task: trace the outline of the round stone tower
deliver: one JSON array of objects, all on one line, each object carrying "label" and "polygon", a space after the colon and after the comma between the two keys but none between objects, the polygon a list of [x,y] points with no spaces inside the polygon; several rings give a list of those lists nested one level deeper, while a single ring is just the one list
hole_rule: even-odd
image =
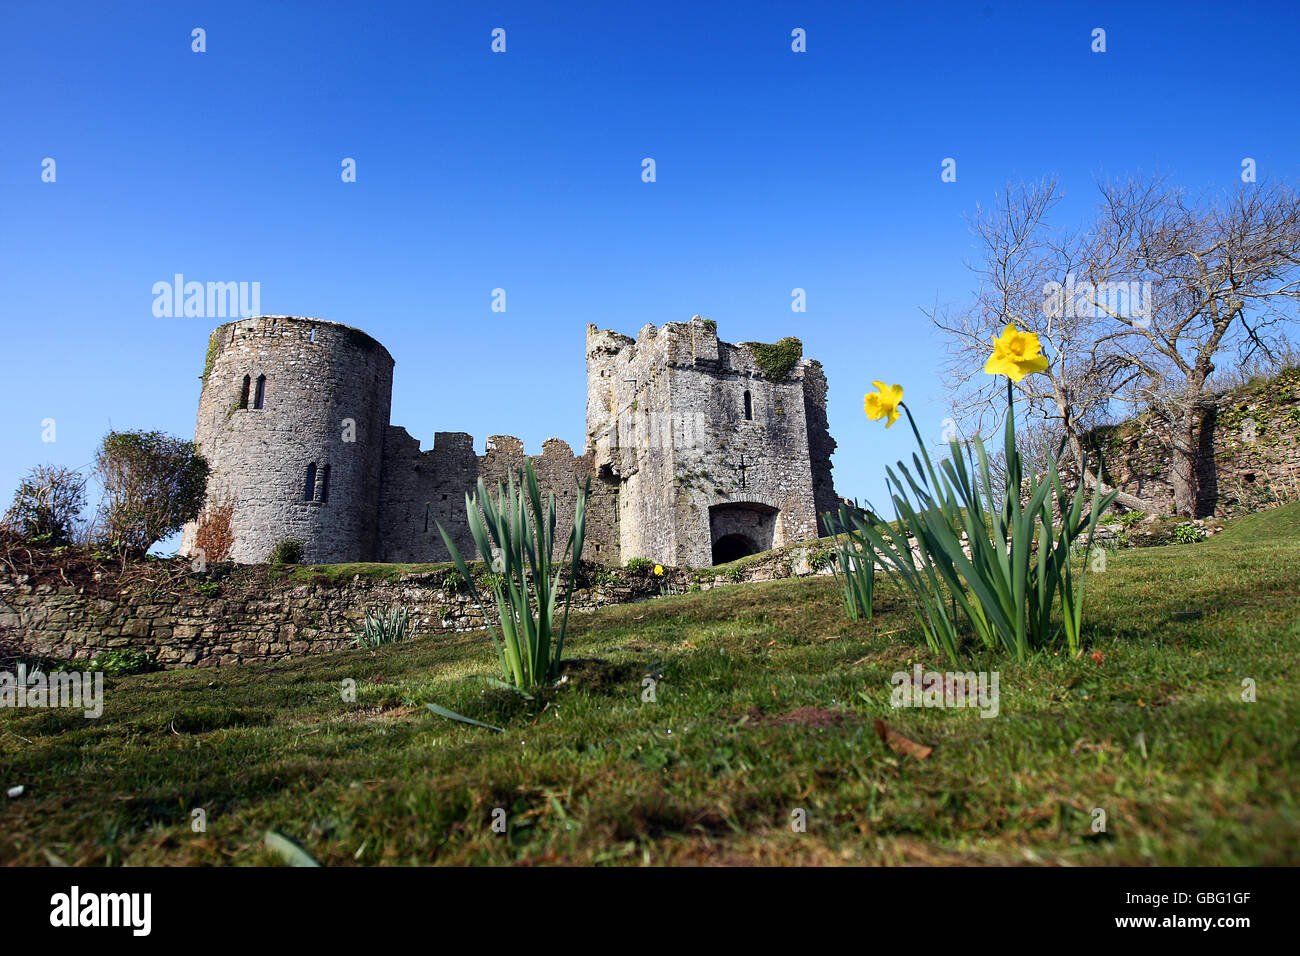
[{"label": "round stone tower", "polygon": [[[233,545],[229,559],[244,563],[264,561],[279,540],[296,537],[304,543],[304,562],[327,563],[373,560],[377,547],[378,509],[384,436],[389,420],[394,361],[386,349],[367,334],[342,324],[302,317],[262,316],[230,322],[217,328],[210,338],[194,440],[211,465],[207,507],[232,506]],[[194,554],[196,524],[183,529],[182,553]]]}]

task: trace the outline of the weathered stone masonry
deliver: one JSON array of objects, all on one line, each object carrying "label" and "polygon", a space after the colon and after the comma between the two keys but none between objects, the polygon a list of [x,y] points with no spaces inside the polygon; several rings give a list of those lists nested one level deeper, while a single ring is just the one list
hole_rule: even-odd
[{"label": "weathered stone masonry", "polygon": [[834,507],[830,457],[835,445],[826,428],[826,383],[819,364],[803,358],[775,382],[769,379],[749,347],[719,342],[714,325],[697,317],[691,323],[644,327],[636,339],[588,327],[588,446],[598,478],[618,490],[618,545],[623,556],[645,555],[675,566],[699,567],[818,536],[818,514]]},{"label": "weathered stone masonry", "polygon": [[[359,576],[349,581],[296,582],[273,579],[269,569],[255,569],[262,572],[255,586],[213,595],[182,587],[159,593],[83,593],[85,588],[59,583],[29,584],[19,576],[0,576],[0,638],[12,636],[23,653],[58,658],[90,659],[102,652],[123,649],[149,652],[161,667],[220,666],[340,650],[353,645],[354,629],[368,607],[402,606],[412,614],[411,633],[421,635],[467,631],[486,626],[481,612],[467,591],[449,584],[446,572],[411,573],[394,580],[372,580]],[[624,573],[604,586],[589,585],[574,591],[574,610],[579,614],[599,607],[652,596],[660,585],[647,575]]]},{"label": "weathered stone masonry", "polygon": [[[670,566],[699,567],[817,536],[819,514],[835,507],[830,458],[835,446],[826,426],[826,380],[818,363],[796,356],[777,375],[762,366],[750,345],[719,342],[714,324],[697,316],[690,322],[644,327],[636,339],[587,327],[587,441],[582,455],[554,438],[532,460],[544,493],[556,494],[561,542],[568,533],[579,486],[591,479],[585,558],[613,566],[639,556]],[[316,319],[266,315],[227,323],[212,334],[194,438],[213,466],[209,502],[233,504],[234,561],[262,562],[278,541],[289,536],[305,541],[307,562],[430,562],[449,557],[437,529],[441,522],[466,557],[476,557],[465,514],[465,496],[482,476],[490,489],[522,468],[527,457],[518,438],[492,435],[480,457],[467,433],[438,432],[430,451],[389,419],[394,361],[384,347],[360,330]],[[193,554],[195,526],[185,528],[181,551]]]},{"label": "weathered stone masonry", "polygon": [[[1197,501],[1195,516],[1225,518],[1267,509],[1300,499],[1300,369],[1288,369],[1263,382],[1219,394],[1206,410],[1196,434],[1199,450],[1196,473]],[[1162,513],[1173,509],[1173,491],[1170,475],[1171,454],[1165,433],[1148,414],[1118,425],[1097,428],[1089,437],[1089,445],[1102,456],[1106,479],[1116,487],[1158,505]]]},{"label": "weathered stone masonry", "polygon": [[[484,627],[483,614],[448,566],[411,569],[383,579],[358,574],[342,579],[310,569],[247,568],[216,581],[183,576],[180,582],[161,589],[124,588],[109,578],[102,582],[68,581],[48,573],[37,581],[27,574],[0,573],[0,651],[48,658],[89,660],[103,652],[124,649],[147,652],[165,669],[217,666],[282,659],[352,647],[354,630],[367,608],[404,607],[410,612],[412,637],[461,632]],[[684,591],[829,572],[823,547],[816,545],[790,547],[752,558],[719,574],[670,569],[661,578],[647,570],[608,569],[596,574],[590,564],[573,597],[573,610],[578,616],[605,606],[656,598],[664,588]]]}]

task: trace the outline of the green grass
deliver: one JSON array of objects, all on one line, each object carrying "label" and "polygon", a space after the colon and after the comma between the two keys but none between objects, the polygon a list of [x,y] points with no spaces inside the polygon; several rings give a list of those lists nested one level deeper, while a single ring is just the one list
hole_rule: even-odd
[{"label": "green grass", "polygon": [[[978,655],[969,666],[1000,671],[1000,716],[982,720],[974,710],[890,710],[889,676],[916,661],[950,670],[927,651],[897,593],[881,582],[873,621],[845,622],[835,581],[825,577],[736,586],[609,609],[571,621],[569,680],[533,702],[484,683],[497,670],[486,633],[420,638],[409,643],[270,664],[107,678],[105,714],[96,722],[67,711],[0,711],[0,786],[25,785],[23,796],[0,803],[0,861],[28,864],[254,864],[279,862],[262,837],[275,828],[326,865],[516,863],[799,863],[1294,864],[1300,861],[1297,761],[1300,734],[1300,504],[1237,521],[1209,542],[1108,554],[1106,571],[1088,576],[1091,645],[1080,659],[1047,654],[1022,665]],[[935,750],[923,761],[885,748],[872,731],[875,718]],[[431,701],[506,730],[500,734],[435,717],[422,706]],[[642,702],[642,676],[659,674],[656,702]],[[509,833],[493,833],[492,814],[500,806],[507,814]],[[1257,682],[1257,703],[1241,702],[1242,678]],[[208,814],[205,834],[189,828],[194,807]],[[340,683],[357,681],[357,702],[343,703]],[[1106,833],[1091,832],[1094,807],[1107,814]],[[807,813],[807,831],[792,832],[794,809]]]},{"label": "green grass", "polygon": [[[294,583],[339,585],[349,582],[358,576],[374,582],[393,581],[407,575],[455,572],[454,564],[449,561],[437,563],[373,563],[363,562],[326,565],[278,565],[269,567],[270,572]],[[476,562],[473,566],[476,570],[482,567],[482,562]]]}]

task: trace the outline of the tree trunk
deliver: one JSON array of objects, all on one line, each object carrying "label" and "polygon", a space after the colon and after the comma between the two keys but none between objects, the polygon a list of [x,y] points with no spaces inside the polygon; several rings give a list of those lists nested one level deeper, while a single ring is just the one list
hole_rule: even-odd
[{"label": "tree trunk", "polygon": [[1196,467],[1197,461],[1195,435],[1198,413],[1195,405],[1190,405],[1180,414],[1171,431],[1171,480],[1174,496],[1174,509],[1177,514],[1187,517],[1195,517],[1197,506]]},{"label": "tree trunk", "polygon": [[1198,454],[1196,434],[1204,405],[1204,384],[1214,367],[1202,354],[1188,376],[1184,388],[1183,399],[1178,414],[1170,417],[1171,479],[1174,495],[1174,509],[1177,514],[1187,517],[1197,517],[1198,493],[1196,477]]}]

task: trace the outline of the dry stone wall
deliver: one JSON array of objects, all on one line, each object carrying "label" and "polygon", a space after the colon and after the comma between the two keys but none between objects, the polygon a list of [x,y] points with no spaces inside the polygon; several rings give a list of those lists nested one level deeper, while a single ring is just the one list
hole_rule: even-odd
[{"label": "dry stone wall", "polygon": [[[23,654],[60,659],[91,659],[102,652],[127,649],[152,653],[163,668],[224,666],[328,652],[352,646],[354,624],[361,620],[367,608],[405,607],[411,611],[413,636],[455,633],[484,627],[483,615],[471,596],[456,584],[450,566],[420,569],[388,578],[370,577],[364,570],[350,576],[300,569],[290,576],[265,567],[246,568],[233,578],[157,591],[116,592],[83,584],[33,580],[22,574],[0,576],[0,644]],[[657,598],[666,590],[677,592],[828,571],[810,556],[820,550],[814,545],[758,556],[726,574],[670,569],[661,577],[649,571],[603,569],[589,564],[574,594],[574,613],[589,613],[600,607]]]},{"label": "dry stone wall", "polygon": [[[0,634],[30,654],[61,658],[92,658],[100,652],[125,648],[155,653],[162,667],[219,666],[332,651],[352,646],[352,625],[361,621],[366,610],[400,606],[411,610],[414,635],[452,633],[484,627],[482,614],[470,595],[454,584],[455,576],[442,569],[406,574],[392,580],[376,580],[360,575],[344,580],[273,580],[264,574],[258,586],[230,589],[230,593],[208,594],[192,589],[153,594],[87,595],[74,586],[48,583],[33,585],[14,577],[0,584]],[[590,583],[574,592],[574,611],[580,613],[657,594],[661,581],[646,574],[623,574],[602,584]]]}]

